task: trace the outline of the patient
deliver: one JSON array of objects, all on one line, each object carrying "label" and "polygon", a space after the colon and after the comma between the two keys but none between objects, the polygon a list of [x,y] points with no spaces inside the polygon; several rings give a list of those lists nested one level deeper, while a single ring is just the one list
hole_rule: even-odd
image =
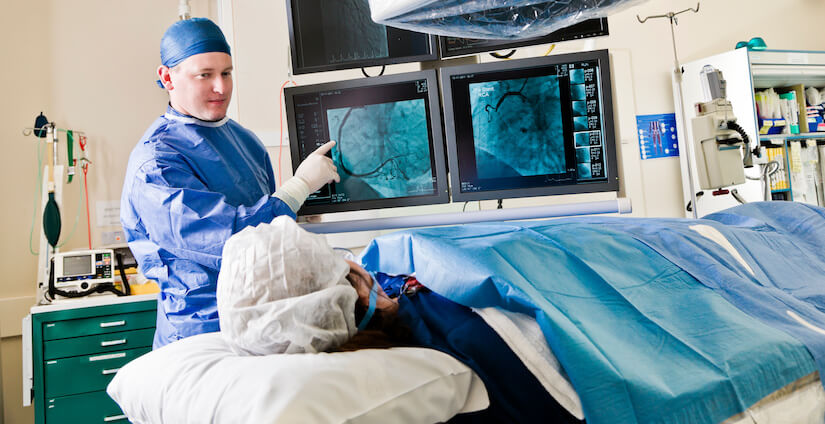
[{"label": "patient", "polygon": [[334,352],[405,346],[427,347],[450,354],[474,370],[484,382],[490,398],[490,406],[484,411],[456,416],[451,422],[579,422],[552,397],[499,336],[472,310],[429,291],[412,276],[392,276],[380,273],[371,274],[355,262],[347,261],[328,246],[323,236],[308,233],[287,217],[278,217],[270,223],[247,228],[234,235],[225,245],[217,292],[218,309],[222,334],[233,350],[240,355]]},{"label": "patient", "polygon": [[[353,262],[348,262],[330,248],[322,235],[308,233],[287,217],[278,217],[270,223],[247,228],[232,236],[224,247],[222,268],[218,278],[217,299],[221,331],[235,353],[243,355],[261,355],[281,353],[315,353],[334,349],[350,339],[371,322],[370,328],[379,329],[383,326],[391,326],[398,307],[398,302],[390,299],[365,270]],[[368,313],[372,290],[374,306],[372,313]],[[385,348],[391,340],[386,340],[378,345]],[[387,334],[402,334],[391,329]],[[393,340],[397,344],[409,344],[399,340]]]}]

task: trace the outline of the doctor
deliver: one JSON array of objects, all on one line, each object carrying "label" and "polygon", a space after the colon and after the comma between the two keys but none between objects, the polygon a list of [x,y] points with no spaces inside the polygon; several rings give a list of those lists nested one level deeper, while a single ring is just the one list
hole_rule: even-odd
[{"label": "doctor", "polygon": [[157,68],[158,82],[169,94],[169,104],[164,115],[155,120],[131,152],[121,198],[121,220],[127,240],[143,274],[159,283],[160,289],[154,349],[187,336],[220,330],[216,302],[216,286],[224,243],[232,235],[245,227],[271,221],[276,216],[287,215],[293,218],[308,195],[331,181],[340,181],[336,168],[326,154],[335,143],[330,141],[313,152],[297,169],[294,176],[276,190],[272,166],[264,146],[254,134],[226,116],[233,88],[230,48],[218,26],[208,19],[196,18],[177,22],[168,28],[161,41],[161,66]]}]

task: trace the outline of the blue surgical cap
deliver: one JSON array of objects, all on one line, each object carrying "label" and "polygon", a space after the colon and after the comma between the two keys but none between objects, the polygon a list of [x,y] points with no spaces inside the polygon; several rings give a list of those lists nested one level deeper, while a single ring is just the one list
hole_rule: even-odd
[{"label": "blue surgical cap", "polygon": [[219,52],[230,54],[230,48],[220,28],[213,22],[206,18],[193,18],[179,21],[169,27],[162,38],[160,47],[161,63],[165,66],[172,68],[190,56],[202,53]]}]

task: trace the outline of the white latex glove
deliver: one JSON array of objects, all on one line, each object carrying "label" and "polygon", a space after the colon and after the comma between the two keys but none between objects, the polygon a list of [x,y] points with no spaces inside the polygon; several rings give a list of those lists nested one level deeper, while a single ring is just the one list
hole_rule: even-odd
[{"label": "white latex glove", "polygon": [[329,157],[325,156],[331,149],[335,145],[336,141],[330,141],[313,151],[299,166],[293,175],[299,178],[305,182],[309,188],[309,192],[312,193],[334,180],[336,182],[340,182],[340,177],[337,172],[337,168]]}]

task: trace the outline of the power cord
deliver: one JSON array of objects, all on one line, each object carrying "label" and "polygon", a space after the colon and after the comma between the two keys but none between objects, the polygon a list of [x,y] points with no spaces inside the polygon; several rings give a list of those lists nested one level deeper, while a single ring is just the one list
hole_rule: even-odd
[{"label": "power cord", "polygon": [[[367,73],[365,68],[362,67],[361,70],[362,73],[366,78],[373,77]],[[378,75],[375,76],[381,76],[384,74],[386,67],[386,65],[382,65],[381,69]]]}]

